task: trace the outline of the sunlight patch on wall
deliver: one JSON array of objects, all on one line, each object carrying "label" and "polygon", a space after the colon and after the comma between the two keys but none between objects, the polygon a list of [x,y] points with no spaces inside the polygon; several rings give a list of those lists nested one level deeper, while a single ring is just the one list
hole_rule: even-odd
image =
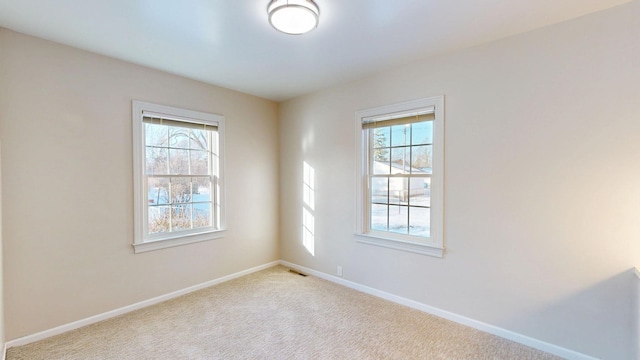
[{"label": "sunlight patch on wall", "polygon": [[315,221],[313,212],[315,208],[315,171],[307,162],[303,162],[303,202],[304,200],[302,221],[303,233],[303,245],[312,256],[315,256]]}]

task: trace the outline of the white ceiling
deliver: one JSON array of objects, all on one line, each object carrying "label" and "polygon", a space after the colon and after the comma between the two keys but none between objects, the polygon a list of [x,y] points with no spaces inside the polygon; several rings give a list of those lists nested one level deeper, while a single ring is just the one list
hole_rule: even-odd
[{"label": "white ceiling", "polygon": [[308,34],[295,36],[278,33],[268,25],[266,10],[267,0],[0,0],[0,26],[46,39],[270,99],[280,101],[452,50],[472,46],[566,20],[625,3],[632,0],[316,0],[321,12],[319,27]]}]

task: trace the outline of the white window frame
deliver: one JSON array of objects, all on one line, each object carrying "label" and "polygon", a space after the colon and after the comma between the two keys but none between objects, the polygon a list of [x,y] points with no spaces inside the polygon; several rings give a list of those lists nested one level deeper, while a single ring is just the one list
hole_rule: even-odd
[{"label": "white window frame", "polygon": [[[357,209],[355,238],[357,242],[443,258],[444,254],[443,220],[444,210],[444,96],[436,96],[402,103],[389,105],[357,111],[355,117],[356,133]],[[426,111],[433,111],[435,118],[433,122],[433,165],[430,185],[431,189],[430,237],[418,237],[372,230],[369,223],[371,206],[370,201],[370,190],[368,176],[369,158],[369,138],[366,131],[363,127],[363,123],[376,119],[401,117],[405,115],[422,113]]]},{"label": "white window frame", "polygon": [[[134,202],[134,240],[133,247],[135,253],[139,253],[193,243],[216,239],[223,237],[226,231],[225,190],[224,181],[224,153],[225,125],[224,116],[133,100],[132,105],[133,145]],[[219,170],[217,185],[217,203],[218,209],[211,209],[217,216],[213,227],[178,233],[168,233],[164,236],[156,234],[151,235],[147,234],[148,208],[148,195],[147,188],[145,139],[143,117],[156,117],[189,123],[203,124],[217,126],[218,138]]]}]

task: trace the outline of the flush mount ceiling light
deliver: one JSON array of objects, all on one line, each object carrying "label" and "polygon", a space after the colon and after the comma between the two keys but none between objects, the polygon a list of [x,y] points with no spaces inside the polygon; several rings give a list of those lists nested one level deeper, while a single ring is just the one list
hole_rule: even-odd
[{"label": "flush mount ceiling light", "polygon": [[269,4],[267,9],[270,23],[275,29],[283,33],[296,35],[303,34],[312,30],[317,27],[319,20],[319,8],[315,2],[311,0],[272,0]]}]

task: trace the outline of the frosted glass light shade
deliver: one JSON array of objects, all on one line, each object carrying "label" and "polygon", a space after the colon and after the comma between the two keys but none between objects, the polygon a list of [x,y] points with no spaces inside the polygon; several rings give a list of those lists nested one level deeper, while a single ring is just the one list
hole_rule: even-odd
[{"label": "frosted glass light shade", "polygon": [[296,35],[303,34],[312,30],[317,27],[319,20],[319,7],[311,0],[273,0],[268,4],[269,23],[277,30],[284,33]]}]

